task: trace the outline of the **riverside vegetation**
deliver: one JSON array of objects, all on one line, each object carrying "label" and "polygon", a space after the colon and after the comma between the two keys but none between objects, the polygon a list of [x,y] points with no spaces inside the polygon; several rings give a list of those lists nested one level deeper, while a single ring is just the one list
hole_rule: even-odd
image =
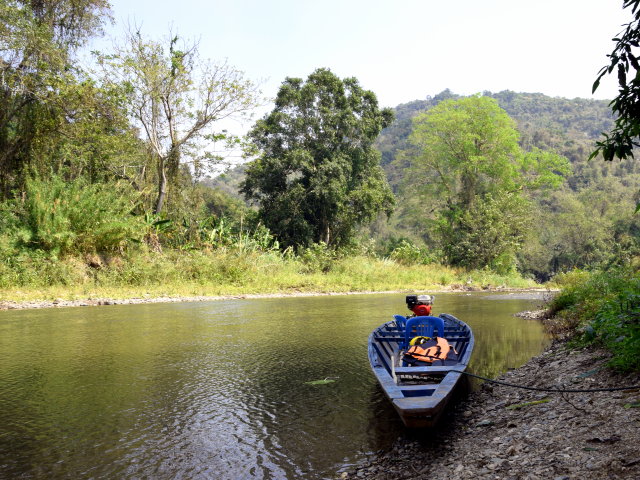
[{"label": "riverside vegetation", "polygon": [[[23,2],[11,0],[0,6],[0,277],[0,299],[218,295],[246,293],[379,291],[459,288],[536,287],[540,282],[561,281],[572,269],[605,273],[578,273],[556,305],[568,329],[579,329],[582,340],[636,351],[633,291],[640,257],[640,217],[633,212],[640,186],[640,165],[630,157],[614,163],[589,158],[599,134],[615,125],[606,102],[562,99],[506,91],[461,97],[448,91],[392,109],[379,107],[375,93],[364,89],[355,78],[341,79],[323,67],[304,78],[286,78],[269,113],[255,123],[247,138],[236,137],[222,128],[222,120],[248,117],[263,100],[257,86],[231,65],[201,59],[197,46],[175,34],[163,39],[148,39],[140,29],[125,31],[113,52],[94,52],[93,61],[80,60],[83,46],[102,31],[112,12],[105,0]],[[225,152],[243,150],[249,163],[221,179],[209,179],[224,160]]]}]

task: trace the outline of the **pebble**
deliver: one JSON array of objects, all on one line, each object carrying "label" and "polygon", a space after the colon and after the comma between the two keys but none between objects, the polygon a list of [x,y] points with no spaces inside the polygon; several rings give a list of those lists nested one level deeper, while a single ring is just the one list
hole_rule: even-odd
[{"label": "pebble", "polygon": [[490,420],[486,419],[484,419],[474,425],[477,427],[483,427],[490,426],[494,424],[495,423]]}]

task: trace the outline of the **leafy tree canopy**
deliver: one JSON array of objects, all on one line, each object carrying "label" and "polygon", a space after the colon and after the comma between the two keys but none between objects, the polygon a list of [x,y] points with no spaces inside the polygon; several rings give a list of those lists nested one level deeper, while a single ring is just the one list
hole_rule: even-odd
[{"label": "leafy tree canopy", "polygon": [[446,100],[427,112],[415,117],[413,131],[409,138],[411,143],[417,149],[407,153],[416,156],[414,163],[424,174],[434,176],[430,181],[421,183],[424,188],[433,190],[447,205],[457,205],[463,208],[469,208],[477,198],[487,193],[506,190],[515,192],[524,189],[537,189],[546,186],[558,186],[570,170],[566,159],[551,152],[544,152],[538,149],[525,153],[518,145],[519,135],[514,122],[493,98],[480,96],[474,96],[455,100]]},{"label": "leafy tree canopy", "polygon": [[380,131],[391,123],[393,116],[391,109],[380,109],[374,92],[362,89],[355,78],[340,79],[328,69],[317,69],[305,81],[299,78],[287,78],[279,90],[273,111],[257,122],[249,136],[261,155],[248,165],[246,178],[241,187],[246,199],[259,202],[261,218],[284,246],[302,246],[322,242],[331,246],[345,245],[352,237],[356,226],[372,219],[381,211],[390,213],[394,200],[380,165],[380,153],[372,146]]},{"label": "leafy tree canopy", "polygon": [[525,153],[518,144],[519,135],[512,120],[493,98],[474,96],[456,100],[445,100],[427,112],[414,118],[414,129],[409,139],[414,148],[405,152],[405,158],[412,166],[411,190],[421,193],[430,210],[425,217],[425,221],[430,212],[437,211],[434,225],[439,235],[443,249],[450,263],[474,267],[491,265],[505,256],[513,256],[522,243],[527,225],[526,191],[538,190],[545,187],[557,187],[570,170],[567,160],[552,152],[544,152],[536,149]]},{"label": "leafy tree canopy", "polygon": [[640,47],[640,0],[624,0],[623,8],[630,8],[633,18],[631,22],[625,25],[625,29],[612,40],[617,43],[611,54],[608,55],[610,62],[601,69],[593,86],[594,93],[597,89],[603,76],[612,73],[616,70],[619,86],[618,94],[610,104],[612,111],[617,117],[614,127],[608,134],[604,134],[604,140],[597,142],[597,149],[592,153],[591,158],[601,153],[605,160],[611,161],[615,157],[622,159],[633,156],[633,148],[640,146],[638,139],[640,135],[640,64],[633,50]]},{"label": "leafy tree canopy", "polygon": [[[8,0],[0,3],[0,198],[9,197],[13,188],[23,188],[27,170],[50,170],[57,166],[53,162],[66,163],[65,154],[70,150],[77,150],[86,140],[84,119],[91,116],[84,104],[99,104],[111,110],[110,114],[101,117],[107,130],[113,127],[107,120],[113,111],[109,100],[89,83],[83,83],[81,69],[74,63],[74,53],[90,38],[101,33],[103,23],[110,18],[109,3],[105,0],[54,0],[32,1]],[[47,160],[53,165],[43,165]]]}]

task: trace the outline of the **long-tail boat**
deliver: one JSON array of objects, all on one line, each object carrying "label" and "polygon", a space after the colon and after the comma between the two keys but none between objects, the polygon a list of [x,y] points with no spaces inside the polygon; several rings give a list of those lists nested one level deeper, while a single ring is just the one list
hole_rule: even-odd
[{"label": "long-tail boat", "polygon": [[[424,315],[409,317],[394,314],[394,319],[375,329],[369,337],[368,352],[371,367],[379,383],[406,426],[414,428],[430,427],[436,424],[469,362],[474,344],[474,337],[471,329],[467,324],[450,314],[443,313],[438,316]],[[431,304],[434,298],[427,295],[407,295],[407,304],[411,310],[420,312],[420,305]]]}]

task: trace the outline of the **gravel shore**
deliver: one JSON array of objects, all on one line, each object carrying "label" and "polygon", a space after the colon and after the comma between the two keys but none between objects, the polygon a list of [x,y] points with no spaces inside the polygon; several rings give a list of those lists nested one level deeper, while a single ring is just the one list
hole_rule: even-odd
[{"label": "gravel shore", "polygon": [[[640,390],[588,393],[544,393],[485,383],[481,388],[450,408],[441,425],[431,431],[415,432],[408,431],[388,452],[382,452],[366,464],[342,474],[341,479],[423,479],[436,480],[469,479],[530,480],[544,479],[559,480],[588,479],[640,479]],[[564,342],[556,341],[543,353],[519,368],[508,372],[498,379],[505,382],[529,386],[576,389],[605,388],[640,385],[640,375],[617,375],[605,366],[609,354],[598,350],[568,350]]]},{"label": "gravel shore", "polygon": [[208,296],[164,296],[156,297],[150,296],[120,299],[106,298],[98,298],[74,300],[66,300],[62,299],[52,300],[18,301],[0,301],[0,310],[27,309],[53,308],[60,307],[79,307],[113,305],[125,305],[134,304],[157,303],[198,302],[238,299],[271,298],[314,296],[353,295],[362,295],[378,293],[399,293],[397,292],[325,292],[321,293],[313,292],[289,292],[286,293],[246,294],[230,295]]},{"label": "gravel shore", "polygon": [[[151,295],[140,297],[119,299],[109,298],[94,298],[70,300],[61,299],[51,300],[18,301],[8,300],[0,300],[0,310],[31,309],[65,307],[78,307],[133,304],[156,303],[197,302],[226,300],[233,299],[275,298],[317,296],[356,295],[383,294],[394,294],[407,293],[400,291],[371,291],[349,292],[302,292],[295,291],[289,292],[254,294],[221,295],[213,296],[162,296],[156,297]],[[514,289],[503,287],[489,290],[465,288],[456,285],[442,289],[442,292],[451,293],[455,292],[488,291],[512,295],[518,295],[522,298],[539,298],[543,295],[555,291],[547,289]],[[431,294],[439,292],[430,289]]]}]

